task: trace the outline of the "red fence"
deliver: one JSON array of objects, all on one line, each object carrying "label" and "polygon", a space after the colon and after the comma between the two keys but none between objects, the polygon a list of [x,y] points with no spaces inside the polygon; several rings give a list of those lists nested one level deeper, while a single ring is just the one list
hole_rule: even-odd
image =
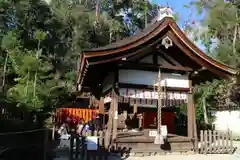
[{"label": "red fence", "polygon": [[62,109],[58,109],[56,113],[57,117],[57,122],[58,124],[62,124],[63,121],[65,121],[67,116],[69,116],[75,118],[76,120],[80,120],[78,119],[83,118],[85,122],[87,122],[91,119],[92,119],[93,116],[96,116],[97,110],[95,109],[87,109],[83,108],[85,109],[79,108],[60,108]]}]

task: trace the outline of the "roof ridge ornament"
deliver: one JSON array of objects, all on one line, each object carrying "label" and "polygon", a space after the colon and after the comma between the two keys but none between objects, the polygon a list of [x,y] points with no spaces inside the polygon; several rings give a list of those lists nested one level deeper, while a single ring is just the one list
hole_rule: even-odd
[{"label": "roof ridge ornament", "polygon": [[173,43],[171,39],[167,36],[162,39],[162,43],[161,44],[167,49],[172,46],[173,46]]},{"label": "roof ridge ornament", "polygon": [[169,7],[159,7],[158,9],[157,18],[156,16],[155,21],[161,21],[163,18],[168,17],[174,18],[173,14],[174,14],[172,9]]}]

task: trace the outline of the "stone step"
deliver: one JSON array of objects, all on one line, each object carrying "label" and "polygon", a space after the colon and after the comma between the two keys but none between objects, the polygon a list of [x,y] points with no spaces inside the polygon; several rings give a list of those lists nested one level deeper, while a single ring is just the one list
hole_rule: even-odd
[{"label": "stone step", "polygon": [[189,143],[190,144],[186,144],[182,143],[184,144],[180,144],[162,145],[162,146],[155,144],[125,144],[117,145],[117,150],[123,150],[123,149],[127,151],[134,152],[138,151],[139,152],[160,152],[165,151],[178,152],[182,152],[193,151],[193,144]]},{"label": "stone step", "polygon": [[[116,143],[118,147],[119,146],[126,146],[134,148],[138,147],[136,148],[160,148],[160,145],[159,144],[149,143]],[[188,147],[193,147],[193,143],[191,142],[187,142],[183,143],[167,143],[164,145],[161,146],[171,146],[171,148],[185,147],[190,148]]]}]

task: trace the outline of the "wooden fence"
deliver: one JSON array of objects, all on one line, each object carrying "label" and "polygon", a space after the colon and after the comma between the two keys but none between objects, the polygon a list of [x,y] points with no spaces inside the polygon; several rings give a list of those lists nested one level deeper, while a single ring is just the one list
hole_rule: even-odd
[{"label": "wooden fence", "polygon": [[207,130],[201,130],[200,132],[199,151],[200,154],[232,154],[234,150],[233,144],[232,133],[231,131],[228,131],[224,133],[223,132]]}]

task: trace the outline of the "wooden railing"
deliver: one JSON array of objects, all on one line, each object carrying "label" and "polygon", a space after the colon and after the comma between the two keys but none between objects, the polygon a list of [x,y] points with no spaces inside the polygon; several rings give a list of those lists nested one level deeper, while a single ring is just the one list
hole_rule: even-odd
[{"label": "wooden railing", "polygon": [[208,130],[201,130],[200,133],[199,152],[201,154],[232,154],[234,150],[233,144],[232,133],[231,131],[223,132]]}]

